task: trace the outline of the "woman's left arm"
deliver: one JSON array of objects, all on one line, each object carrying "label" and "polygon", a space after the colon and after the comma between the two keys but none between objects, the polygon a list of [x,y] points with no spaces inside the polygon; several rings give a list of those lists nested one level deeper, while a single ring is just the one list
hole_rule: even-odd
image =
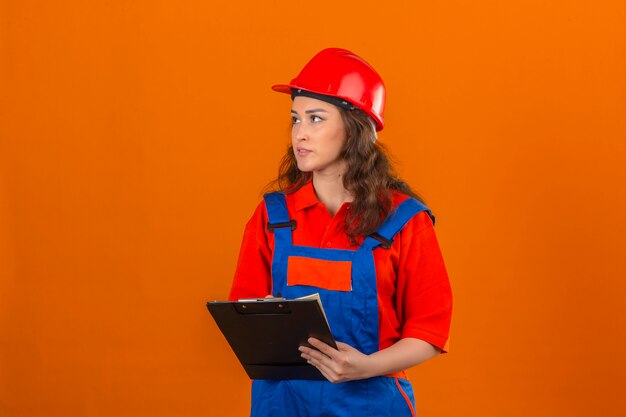
[{"label": "woman's left arm", "polygon": [[300,346],[301,356],[314,366],[331,382],[335,383],[368,378],[378,376],[385,375],[404,370],[421,363],[441,353],[441,349],[419,339],[411,338],[404,338],[387,348],[368,355],[362,353],[345,343],[337,342],[338,350],[314,338],[309,338],[309,342],[315,349],[304,346]]},{"label": "woman's left arm", "polygon": [[361,379],[389,374],[407,369],[440,354],[447,345],[452,305],[452,296],[448,278],[431,220],[425,213],[420,213],[405,226],[395,244],[401,248],[397,269],[397,278],[395,292],[397,303],[396,310],[400,316],[402,326],[400,338],[393,345],[368,355],[347,344],[337,342],[338,350],[312,337],[309,342],[315,349],[300,347],[302,357],[318,369],[330,382],[338,382]]}]

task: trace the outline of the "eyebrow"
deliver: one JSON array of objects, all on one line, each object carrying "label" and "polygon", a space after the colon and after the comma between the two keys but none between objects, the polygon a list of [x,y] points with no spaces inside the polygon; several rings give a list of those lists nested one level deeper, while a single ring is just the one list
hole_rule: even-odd
[{"label": "eyebrow", "polygon": [[[307,110],[303,113],[307,114],[316,113],[320,112],[327,113],[327,111],[323,109],[319,108],[321,109],[315,109]],[[291,112],[293,114],[298,114],[298,112],[292,109]]]}]

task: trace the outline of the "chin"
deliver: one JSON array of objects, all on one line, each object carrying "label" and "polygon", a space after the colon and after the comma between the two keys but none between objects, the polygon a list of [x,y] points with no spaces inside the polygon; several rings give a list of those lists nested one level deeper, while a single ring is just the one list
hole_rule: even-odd
[{"label": "chin", "polygon": [[298,169],[302,172],[312,172],[313,170],[312,168],[305,166],[304,166],[301,164],[297,164]]}]

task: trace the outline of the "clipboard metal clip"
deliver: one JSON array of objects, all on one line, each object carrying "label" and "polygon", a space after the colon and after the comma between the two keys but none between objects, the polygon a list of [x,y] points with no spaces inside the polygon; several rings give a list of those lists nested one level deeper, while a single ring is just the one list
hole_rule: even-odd
[{"label": "clipboard metal clip", "polygon": [[291,314],[291,310],[289,303],[278,301],[273,298],[274,302],[261,301],[243,302],[233,303],[234,308],[239,314],[248,315],[268,315],[287,314]]}]

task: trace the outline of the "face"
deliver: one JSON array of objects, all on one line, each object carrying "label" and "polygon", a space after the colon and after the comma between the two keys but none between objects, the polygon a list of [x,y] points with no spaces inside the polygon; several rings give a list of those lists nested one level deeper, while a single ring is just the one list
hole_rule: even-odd
[{"label": "face", "polygon": [[298,167],[301,171],[311,172],[315,175],[342,175],[346,166],[340,155],[346,140],[346,130],[339,109],[330,103],[303,96],[295,96],[291,110],[292,118],[292,144]]}]

